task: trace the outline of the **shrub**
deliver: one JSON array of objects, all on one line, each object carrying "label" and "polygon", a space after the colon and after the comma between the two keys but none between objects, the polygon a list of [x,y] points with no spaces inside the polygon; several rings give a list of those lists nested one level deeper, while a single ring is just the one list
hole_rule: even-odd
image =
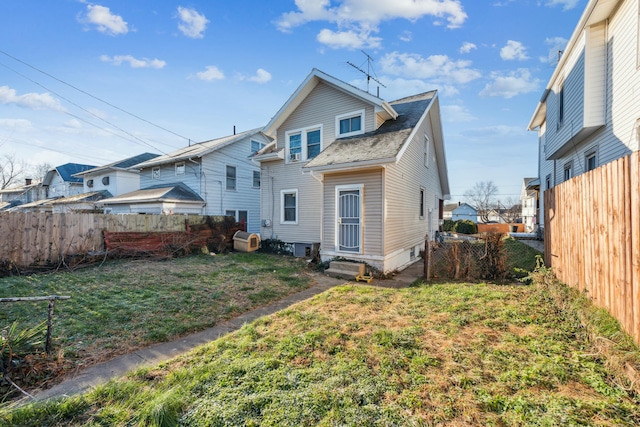
[{"label": "shrub", "polygon": [[460,220],[456,221],[453,227],[453,231],[458,233],[465,234],[477,234],[477,225],[473,221],[469,220]]},{"label": "shrub", "polygon": [[448,232],[449,232],[453,231],[455,223],[455,221],[449,219],[445,219],[443,223],[443,231]]}]

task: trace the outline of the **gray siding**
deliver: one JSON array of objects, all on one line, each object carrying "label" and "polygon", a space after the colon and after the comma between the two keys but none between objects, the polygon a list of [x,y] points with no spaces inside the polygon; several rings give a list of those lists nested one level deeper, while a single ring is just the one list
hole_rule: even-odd
[{"label": "gray siding", "polygon": [[345,185],[363,185],[363,203],[362,224],[364,236],[364,245],[363,252],[370,256],[383,256],[383,225],[384,209],[383,168],[378,169],[348,173],[325,175],[323,196],[324,206],[323,249],[331,251],[336,250],[335,234],[336,230],[336,186]]},{"label": "gray siding", "polygon": [[160,171],[159,177],[155,180],[152,176],[152,170],[155,168],[145,168],[140,171],[140,188],[142,189],[154,186],[175,184],[181,182],[185,184],[194,191],[199,194],[201,193],[200,178],[200,165],[189,161],[185,161],[185,175],[176,175],[175,165],[182,162],[175,162],[167,164],[159,165]]}]

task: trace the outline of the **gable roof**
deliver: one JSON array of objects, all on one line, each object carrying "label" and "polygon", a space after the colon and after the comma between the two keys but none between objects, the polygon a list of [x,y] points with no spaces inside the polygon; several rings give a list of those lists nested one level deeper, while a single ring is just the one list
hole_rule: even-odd
[{"label": "gable roof", "polygon": [[589,0],[589,1],[571,37],[568,42],[556,67],[545,89],[530,121],[528,126],[528,130],[533,130],[542,125],[546,118],[546,101],[549,94],[563,70],[573,51],[577,46],[582,36],[584,29],[591,25],[602,21],[608,18],[622,0]]},{"label": "gable roof", "polygon": [[159,154],[151,153],[145,153],[114,162],[103,166],[97,167],[84,171],[74,174],[75,177],[81,177],[95,174],[109,170],[118,170],[116,169],[124,170],[128,169],[135,165],[149,160],[160,156]]},{"label": "gable roof", "polygon": [[328,171],[333,170],[348,169],[396,162],[400,159],[421,123],[432,113],[432,126],[435,142],[436,158],[443,195],[449,196],[450,192],[439,109],[437,91],[431,91],[396,100],[390,103],[398,114],[395,120],[387,120],[376,130],[355,136],[337,139],[302,168],[306,170]]},{"label": "gable roof", "polygon": [[112,195],[109,191],[105,190],[95,191],[76,195],[67,197],[58,198],[51,201],[50,202],[51,205],[60,204],[79,203],[86,202],[91,202],[100,200],[112,197]]},{"label": "gable roof", "polygon": [[70,183],[82,183],[82,178],[76,177],[74,175],[87,170],[97,167],[93,165],[88,165],[73,163],[68,163],[63,165],[55,167],[55,168],[47,172],[43,180],[42,184],[46,186],[50,184],[56,172],[57,172],[64,181]]},{"label": "gable roof", "polygon": [[390,104],[380,98],[353,86],[314,68],[311,72],[265,127],[263,129],[264,133],[268,135],[273,135],[278,127],[283,123],[321,81],[341,91],[349,94],[373,105],[377,113],[381,112],[385,120],[396,118],[398,114]]},{"label": "gable roof", "polygon": [[135,165],[135,169],[141,169],[188,159],[193,158],[200,158],[210,153],[239,141],[245,138],[260,134],[269,140],[273,139],[262,132],[262,128],[257,128],[239,133],[203,142],[197,143],[157,157],[139,164]]},{"label": "gable roof", "polygon": [[195,192],[185,184],[180,182],[171,184],[162,184],[131,192],[107,199],[102,200],[101,203],[106,205],[113,204],[142,203],[140,202],[199,202],[204,203],[204,200]]}]

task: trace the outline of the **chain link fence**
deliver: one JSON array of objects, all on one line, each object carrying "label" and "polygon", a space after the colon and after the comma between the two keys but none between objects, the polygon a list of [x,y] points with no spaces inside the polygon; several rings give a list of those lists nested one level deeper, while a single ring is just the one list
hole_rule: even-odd
[{"label": "chain link fence", "polygon": [[429,257],[431,278],[436,279],[459,280],[498,280],[515,279],[523,277],[536,267],[536,255],[542,255],[539,251],[502,233],[487,233],[480,235],[467,235],[445,234],[439,235],[435,242],[430,243],[431,252]]}]

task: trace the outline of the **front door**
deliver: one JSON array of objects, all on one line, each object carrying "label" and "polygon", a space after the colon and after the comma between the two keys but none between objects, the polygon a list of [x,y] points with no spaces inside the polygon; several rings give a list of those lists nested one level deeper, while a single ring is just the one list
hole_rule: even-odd
[{"label": "front door", "polygon": [[352,252],[361,253],[362,231],[362,222],[361,217],[362,211],[361,207],[362,187],[353,187],[341,188],[336,188],[337,224],[337,250],[343,252]]}]

